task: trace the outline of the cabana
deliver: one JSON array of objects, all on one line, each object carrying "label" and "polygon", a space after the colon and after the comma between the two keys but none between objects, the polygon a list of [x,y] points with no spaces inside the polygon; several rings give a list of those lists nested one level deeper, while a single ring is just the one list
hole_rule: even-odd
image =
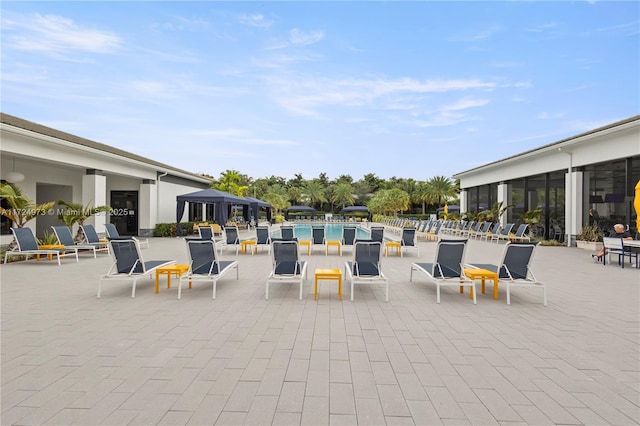
[{"label": "cabana", "polygon": [[227,222],[232,205],[239,205],[243,206],[243,216],[246,222],[249,223],[249,209],[250,201],[236,196],[232,194],[214,189],[206,189],[204,190],[177,196],[177,209],[176,213],[177,225],[177,234],[182,236],[182,230],[180,224],[185,208],[185,202],[212,204],[214,205],[214,219],[219,225],[224,226]]},{"label": "cabana", "polygon": [[286,220],[288,220],[288,216],[289,212],[304,212],[311,213],[312,217],[315,219],[316,214],[316,210],[314,208],[307,206],[292,206],[290,207],[284,211],[285,219]]},{"label": "cabana", "polygon": [[245,197],[245,199],[249,201],[250,205],[250,209],[251,211],[250,216],[255,220],[256,226],[259,218],[258,213],[261,208],[265,208],[266,212],[267,221],[271,223],[272,215],[272,208],[271,204],[255,198],[251,197]]},{"label": "cabana", "polygon": [[342,209],[341,214],[343,218],[345,217],[345,213],[361,213],[366,212],[367,214],[367,219],[370,223],[372,218],[372,217],[371,213],[367,207],[365,206],[349,206]]}]

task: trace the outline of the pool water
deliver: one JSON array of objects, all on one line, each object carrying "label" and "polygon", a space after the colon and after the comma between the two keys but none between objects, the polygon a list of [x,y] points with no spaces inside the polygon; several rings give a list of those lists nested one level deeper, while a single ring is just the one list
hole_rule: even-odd
[{"label": "pool water", "polygon": [[[327,241],[340,241],[342,237],[342,230],[345,224],[336,223],[336,224],[329,223],[324,225],[325,231],[325,237]],[[294,224],[294,236],[300,240],[311,240],[311,224]],[[364,229],[357,225],[356,225],[356,239],[366,239],[370,238],[370,234],[368,230]],[[273,232],[272,237],[280,238],[281,236],[280,230]],[[355,225],[345,225],[352,227]],[[316,227],[321,225],[312,225]]]}]

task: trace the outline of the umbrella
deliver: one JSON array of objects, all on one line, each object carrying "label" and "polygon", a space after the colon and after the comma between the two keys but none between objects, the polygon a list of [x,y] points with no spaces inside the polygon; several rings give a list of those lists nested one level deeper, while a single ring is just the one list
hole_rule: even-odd
[{"label": "umbrella", "polygon": [[640,179],[635,186],[635,191],[634,206],[636,213],[636,226],[637,232],[640,232]]},{"label": "umbrella", "polygon": [[445,204],[444,209],[444,214],[447,215],[448,213],[448,211],[449,209],[447,204]]}]

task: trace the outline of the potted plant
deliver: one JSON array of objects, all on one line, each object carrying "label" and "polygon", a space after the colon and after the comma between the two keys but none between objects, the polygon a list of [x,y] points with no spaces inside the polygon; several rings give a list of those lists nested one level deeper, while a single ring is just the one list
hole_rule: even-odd
[{"label": "potted plant", "polygon": [[531,237],[536,237],[535,227],[541,220],[543,212],[542,208],[539,206],[532,210],[528,210],[528,211],[524,213],[523,220],[524,223],[528,224],[529,229],[529,233]]},{"label": "potted plant", "polygon": [[583,227],[581,233],[577,236],[576,241],[577,247],[580,248],[592,251],[599,251],[603,247],[602,238],[602,232],[596,223]]}]

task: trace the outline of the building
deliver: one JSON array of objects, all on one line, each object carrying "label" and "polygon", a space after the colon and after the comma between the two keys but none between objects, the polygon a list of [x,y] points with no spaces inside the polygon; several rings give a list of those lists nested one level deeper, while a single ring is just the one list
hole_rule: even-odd
[{"label": "building", "polygon": [[[0,175],[3,181],[16,181],[25,195],[39,203],[61,200],[92,206],[108,205],[114,210],[111,214],[92,216],[87,222],[94,224],[100,233],[104,228],[104,223],[114,223],[122,235],[152,236],[156,223],[176,222],[176,196],[210,187],[211,179],[139,156],[110,146],[53,129],[6,114],[0,113]],[[61,224],[55,211],[37,218],[27,223],[40,238],[52,225]],[[2,216],[0,243],[7,244],[11,239],[10,232],[11,222]]]},{"label": "building", "polygon": [[610,230],[615,222],[629,225],[631,231],[636,232],[633,200],[635,184],[640,180],[640,115],[629,118],[516,155],[455,174],[453,178],[460,179],[460,200],[462,212],[471,212],[493,206],[497,201],[511,206],[501,219],[503,223],[521,223],[526,212],[540,206],[543,211],[542,221],[536,228],[537,234],[560,240],[572,245],[584,226],[596,222],[603,230]]}]

